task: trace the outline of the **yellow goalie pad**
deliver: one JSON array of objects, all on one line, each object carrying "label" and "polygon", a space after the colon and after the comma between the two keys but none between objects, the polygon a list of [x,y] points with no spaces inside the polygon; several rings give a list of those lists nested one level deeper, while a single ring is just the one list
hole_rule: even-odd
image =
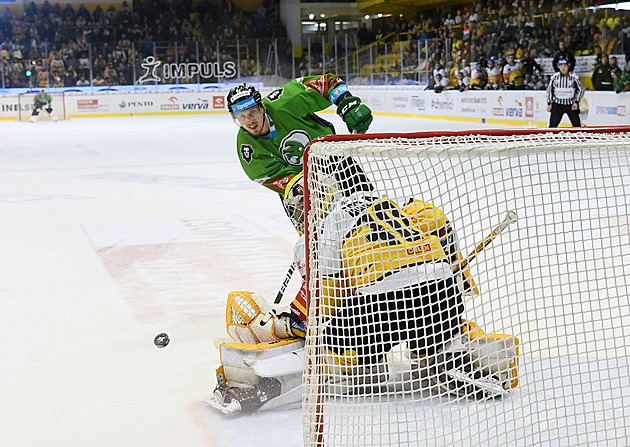
[{"label": "yellow goalie pad", "polygon": [[477,368],[484,370],[499,377],[505,385],[506,391],[517,387],[519,382],[518,375],[518,369],[520,350],[520,343],[517,337],[507,334],[487,334],[472,321],[463,320],[462,332],[467,341],[466,344]]},{"label": "yellow goalie pad", "polygon": [[[495,376],[499,379],[506,391],[518,387],[519,342],[518,338],[507,334],[487,334],[472,321],[462,320],[462,342],[473,361],[474,368]],[[332,376],[339,376],[352,373],[360,362],[359,356],[355,350],[349,349],[339,354],[328,349],[324,358],[325,374]]]},{"label": "yellow goalie pad", "polygon": [[300,339],[286,339],[283,340],[253,344],[236,342],[230,343],[224,343],[219,346],[221,365],[216,371],[217,377],[217,383],[220,385],[237,385],[251,386],[256,384],[261,378],[253,372],[247,364],[249,362],[271,359],[300,349],[304,347],[304,341]]}]

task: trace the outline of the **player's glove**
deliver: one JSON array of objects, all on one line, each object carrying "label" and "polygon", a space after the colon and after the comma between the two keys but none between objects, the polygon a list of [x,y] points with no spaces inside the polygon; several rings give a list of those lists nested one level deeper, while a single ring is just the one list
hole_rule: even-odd
[{"label": "player's glove", "polygon": [[364,104],[362,104],[360,98],[353,96],[346,96],[339,101],[337,108],[337,114],[343,119],[347,126],[349,131],[353,133],[365,133],[368,129],[373,119],[371,110]]}]

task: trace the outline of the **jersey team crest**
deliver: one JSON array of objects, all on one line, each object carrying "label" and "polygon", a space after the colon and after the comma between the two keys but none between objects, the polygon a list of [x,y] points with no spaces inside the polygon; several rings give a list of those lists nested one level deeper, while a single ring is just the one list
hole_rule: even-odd
[{"label": "jersey team crest", "polygon": [[241,144],[241,153],[243,160],[247,162],[248,164],[251,163],[253,155],[253,149],[251,145],[247,144],[243,144],[242,146]]},{"label": "jersey team crest", "polygon": [[279,149],[286,163],[291,166],[301,166],[304,152],[311,140],[310,136],[305,130],[294,130],[287,135],[281,142]]}]

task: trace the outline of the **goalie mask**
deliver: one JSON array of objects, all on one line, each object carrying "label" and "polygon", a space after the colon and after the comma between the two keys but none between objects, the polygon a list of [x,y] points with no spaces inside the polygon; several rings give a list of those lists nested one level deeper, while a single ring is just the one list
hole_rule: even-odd
[{"label": "goalie mask", "polygon": [[287,184],[283,200],[283,204],[286,213],[292,221],[292,223],[300,235],[304,233],[304,199],[303,174],[299,173]]},{"label": "goalie mask", "polygon": [[[293,224],[301,236],[304,232],[305,221],[304,210],[304,184],[303,173],[298,173],[287,185],[285,189],[285,194],[283,198],[283,203],[286,214],[290,217]],[[319,210],[319,216],[324,217],[327,213],[332,203],[344,195],[339,191],[337,182],[333,176],[324,174],[320,179],[320,183],[314,186],[315,194],[311,195],[315,208]]]}]

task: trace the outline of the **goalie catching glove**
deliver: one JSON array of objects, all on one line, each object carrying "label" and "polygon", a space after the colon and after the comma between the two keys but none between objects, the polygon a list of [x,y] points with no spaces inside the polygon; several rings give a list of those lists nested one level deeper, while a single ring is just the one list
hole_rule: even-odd
[{"label": "goalie catching glove", "polygon": [[364,104],[362,104],[360,98],[352,96],[348,93],[341,96],[337,103],[337,113],[343,120],[351,133],[366,133],[373,119],[372,113],[369,107]]},{"label": "goalie catching glove", "polygon": [[238,291],[229,293],[226,312],[226,320],[227,332],[234,341],[254,344],[275,341],[295,337],[291,329],[291,319],[289,315],[282,314],[278,315],[271,309],[262,296],[256,293],[244,291]]}]

